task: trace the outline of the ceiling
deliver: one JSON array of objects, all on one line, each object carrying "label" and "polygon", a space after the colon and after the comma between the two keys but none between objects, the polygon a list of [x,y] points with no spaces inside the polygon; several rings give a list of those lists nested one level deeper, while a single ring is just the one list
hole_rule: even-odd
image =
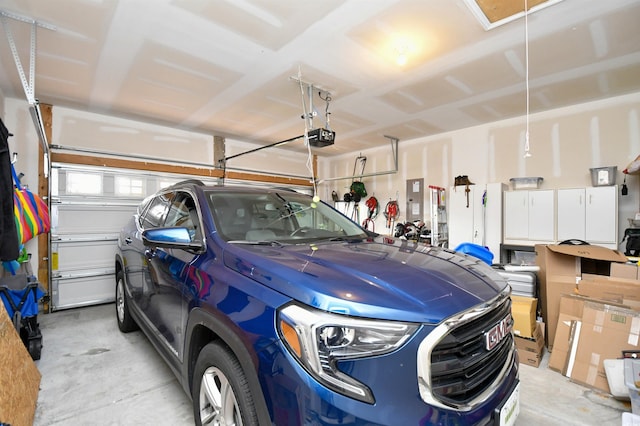
[{"label": "ceiling", "polygon": [[[524,4],[511,11],[516,0],[475,0],[486,12],[489,31],[480,22],[474,0],[58,0],[0,0],[0,9],[6,14],[3,27],[9,28],[28,80],[29,74],[32,24],[12,18],[21,17],[38,21],[35,54],[35,98],[44,103],[148,121],[267,145],[304,134],[304,112],[318,112],[309,125],[325,128],[328,107],[330,128],[336,132],[335,145],[313,149],[321,157],[388,145],[387,135],[404,141],[526,114],[527,106],[534,112],[640,91],[640,0],[548,0],[549,6],[512,20],[500,21],[501,15],[522,12]],[[0,89],[6,97],[26,98],[7,37],[0,36]],[[302,141],[286,145],[292,149],[305,149]],[[529,0],[529,6],[536,6],[544,0]],[[527,74],[530,95],[527,103]],[[399,66],[399,56],[407,62]]]}]

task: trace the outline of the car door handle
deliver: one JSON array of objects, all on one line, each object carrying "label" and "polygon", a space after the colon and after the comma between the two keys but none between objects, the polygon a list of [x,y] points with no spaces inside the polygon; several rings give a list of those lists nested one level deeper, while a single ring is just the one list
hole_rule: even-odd
[{"label": "car door handle", "polygon": [[132,243],[132,239],[130,237],[126,237],[124,241],[126,244],[130,244]]}]

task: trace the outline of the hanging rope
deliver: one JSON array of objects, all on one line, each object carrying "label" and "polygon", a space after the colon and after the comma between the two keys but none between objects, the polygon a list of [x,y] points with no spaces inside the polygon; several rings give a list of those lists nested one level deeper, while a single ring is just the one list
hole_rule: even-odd
[{"label": "hanging rope", "polygon": [[530,99],[529,76],[529,46],[528,23],[528,1],[524,0],[524,4],[525,36],[525,72],[526,94],[526,119],[525,142],[524,148],[525,152],[524,157],[526,158],[531,157],[530,149],[529,132]]},{"label": "hanging rope", "polygon": [[[298,79],[299,85],[301,92],[301,96],[303,112],[302,116],[305,122],[304,141],[307,148],[308,154],[306,166],[312,178],[314,201],[319,201],[319,198],[317,194],[317,180],[313,166],[313,157],[310,144],[308,135],[309,129],[308,119],[310,114],[307,110],[305,99],[305,95],[304,90],[300,66],[298,72]],[[313,87],[310,85],[310,94]]]}]

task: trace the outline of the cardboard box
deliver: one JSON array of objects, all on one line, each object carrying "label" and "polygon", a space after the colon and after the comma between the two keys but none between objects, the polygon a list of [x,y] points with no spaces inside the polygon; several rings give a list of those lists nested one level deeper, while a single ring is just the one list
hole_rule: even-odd
[{"label": "cardboard box", "polygon": [[559,311],[560,298],[565,294],[573,294],[576,290],[576,285],[581,279],[584,274],[589,274],[607,276],[611,275],[611,263],[627,263],[627,258],[619,251],[595,245],[535,245],[536,264],[540,269],[538,276],[540,287],[541,310],[543,321],[547,324],[546,340],[548,347],[552,352]]},{"label": "cardboard box", "polygon": [[558,320],[553,345],[553,350],[549,358],[549,368],[564,375],[566,374],[567,362],[569,352],[571,345],[571,339],[575,331],[576,321],[581,321],[584,303],[590,299],[584,297],[571,295],[563,295],[560,300]]},{"label": "cardboard box", "polygon": [[634,280],[639,280],[638,273],[638,268],[637,264],[632,264],[628,263],[624,264],[620,263],[611,263],[610,275],[611,277],[622,278]]},{"label": "cardboard box", "polygon": [[519,357],[519,363],[529,365],[535,367],[539,366],[544,353],[544,324],[537,322],[532,339],[515,336],[515,342]]},{"label": "cardboard box", "polygon": [[537,299],[528,297],[517,296],[511,295],[512,304],[511,307],[513,322],[514,320],[513,328],[514,334],[517,336],[529,338],[533,337],[536,326]]},{"label": "cardboard box", "polygon": [[623,350],[640,350],[640,312],[613,305],[591,301],[584,301],[582,316],[580,321],[575,321],[575,326],[572,331],[571,346],[567,363],[566,377],[570,377],[572,381],[609,393],[610,393],[603,360],[619,358]]},{"label": "cardboard box", "polygon": [[632,309],[628,306],[615,304],[604,300],[599,300],[579,295],[565,295],[561,297],[560,305],[560,309],[553,347],[549,360],[549,368],[562,374],[565,375],[567,370],[567,363],[573,339],[575,336],[575,328],[582,319],[583,311],[585,303],[591,302],[623,309]]},{"label": "cardboard box", "polygon": [[640,310],[640,281],[628,279],[585,274],[582,279],[578,284],[578,293],[589,297],[625,305]]},{"label": "cardboard box", "polygon": [[41,375],[21,339],[6,311],[4,305],[0,300],[0,422],[15,425],[31,425],[34,418],[41,377]]}]

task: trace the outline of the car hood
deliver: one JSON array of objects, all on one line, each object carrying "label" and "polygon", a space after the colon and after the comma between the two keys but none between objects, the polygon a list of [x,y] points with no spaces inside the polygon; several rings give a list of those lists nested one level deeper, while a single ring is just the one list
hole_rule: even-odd
[{"label": "car hood", "polygon": [[426,323],[437,323],[450,316],[493,299],[507,287],[506,281],[488,265],[475,258],[448,250],[384,237],[356,242],[332,242],[302,245],[269,246],[261,245],[229,244],[224,254],[225,265],[299,302],[324,310],[358,316]]}]

